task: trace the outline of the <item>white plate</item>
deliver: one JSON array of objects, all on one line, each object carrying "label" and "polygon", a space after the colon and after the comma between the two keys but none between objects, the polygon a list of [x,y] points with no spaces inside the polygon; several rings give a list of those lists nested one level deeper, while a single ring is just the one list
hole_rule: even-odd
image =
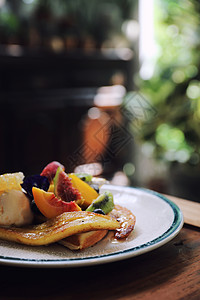
[{"label": "white plate", "polygon": [[109,235],[93,247],[80,251],[71,251],[63,246],[56,244],[47,246],[33,247],[4,241],[0,241],[0,263],[6,265],[34,267],[76,267],[108,263],[125,259],[139,255],[159,247],[166,243],[176,236],[183,226],[183,217],[181,212],[177,206],[171,201],[157,193],[151,191],[128,187],[123,187],[111,185],[104,185],[100,191],[108,190],[113,193],[115,203],[126,207],[131,210],[136,217],[136,222],[135,229],[125,241],[121,242],[115,242]]}]

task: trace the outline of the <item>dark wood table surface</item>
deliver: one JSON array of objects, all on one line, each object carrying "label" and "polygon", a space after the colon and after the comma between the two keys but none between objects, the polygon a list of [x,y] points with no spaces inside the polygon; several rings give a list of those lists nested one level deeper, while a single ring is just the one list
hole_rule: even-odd
[{"label": "dark wood table surface", "polygon": [[58,299],[104,299],[119,299],[123,300],[136,299],[200,299],[200,228],[191,226],[185,224],[177,236],[168,243],[152,251],[133,258],[113,263],[89,267],[73,268],[48,268],[44,269],[4,266],[0,266],[0,299],[4,300],[11,299],[20,299],[25,300],[40,299],[45,300]]}]

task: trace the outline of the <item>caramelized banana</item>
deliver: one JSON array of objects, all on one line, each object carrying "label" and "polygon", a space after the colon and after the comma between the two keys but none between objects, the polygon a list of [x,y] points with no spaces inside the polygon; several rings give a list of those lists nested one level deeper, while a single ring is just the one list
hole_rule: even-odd
[{"label": "caramelized banana", "polygon": [[72,235],[79,233],[86,232],[94,230],[100,230],[104,229],[111,230],[116,230],[120,226],[119,222],[112,218],[108,216],[96,214],[91,212],[81,211],[76,211],[74,212],[68,212],[64,213],[41,224],[37,225],[30,226],[25,228],[9,227],[0,227],[0,239],[6,240],[33,246],[50,244],[58,241]]},{"label": "caramelized banana", "polygon": [[116,230],[114,236],[117,239],[122,239],[127,237],[133,230],[135,225],[136,219],[136,218],[132,213],[130,210],[119,205],[115,205],[114,209],[108,215],[115,219],[120,223],[120,227],[117,229]]}]

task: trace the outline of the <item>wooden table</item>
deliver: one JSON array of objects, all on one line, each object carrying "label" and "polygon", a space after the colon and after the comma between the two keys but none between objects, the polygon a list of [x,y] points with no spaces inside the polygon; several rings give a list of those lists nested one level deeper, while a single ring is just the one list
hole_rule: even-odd
[{"label": "wooden table", "polygon": [[179,234],[171,241],[165,245],[157,249],[137,257],[114,263],[90,267],[58,269],[37,269],[0,266],[0,299],[7,300],[7,299],[24,300],[41,299],[45,300],[76,299],[98,300],[115,299],[125,300],[134,299],[173,299],[200,299],[200,228],[188,225],[184,225]]}]

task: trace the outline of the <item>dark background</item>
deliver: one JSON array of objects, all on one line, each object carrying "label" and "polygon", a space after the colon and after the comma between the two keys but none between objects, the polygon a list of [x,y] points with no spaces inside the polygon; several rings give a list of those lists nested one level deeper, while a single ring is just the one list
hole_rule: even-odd
[{"label": "dark background", "polygon": [[[133,75],[136,56],[133,49],[126,40],[122,46],[115,45],[112,41],[113,37],[117,35],[120,39],[124,39],[121,29],[122,23],[137,11],[137,6],[130,1],[125,1],[122,8],[120,1],[104,1],[100,4],[96,1],[92,4],[87,1],[58,1],[56,5],[51,1],[6,1],[0,9],[0,123],[1,130],[0,149],[0,159],[1,173],[22,171],[26,174],[39,173],[46,164],[53,160],[57,160],[64,164],[68,171],[72,171],[69,160],[85,141],[83,136],[84,124],[83,120],[87,119],[88,110],[95,105],[94,100],[99,87],[121,85],[128,91],[133,90]],[[108,156],[105,151],[109,147],[107,143],[101,153],[107,156],[107,165],[103,164],[103,172],[109,174],[122,169],[128,158],[124,156],[123,152]],[[120,106],[112,105],[107,112],[111,118],[112,110],[120,110]],[[117,123],[120,128],[127,125],[122,116],[121,122]],[[95,161],[82,157],[81,163],[90,163]],[[124,151],[129,149],[130,145],[125,145]],[[106,110],[101,107],[101,112]]]}]

